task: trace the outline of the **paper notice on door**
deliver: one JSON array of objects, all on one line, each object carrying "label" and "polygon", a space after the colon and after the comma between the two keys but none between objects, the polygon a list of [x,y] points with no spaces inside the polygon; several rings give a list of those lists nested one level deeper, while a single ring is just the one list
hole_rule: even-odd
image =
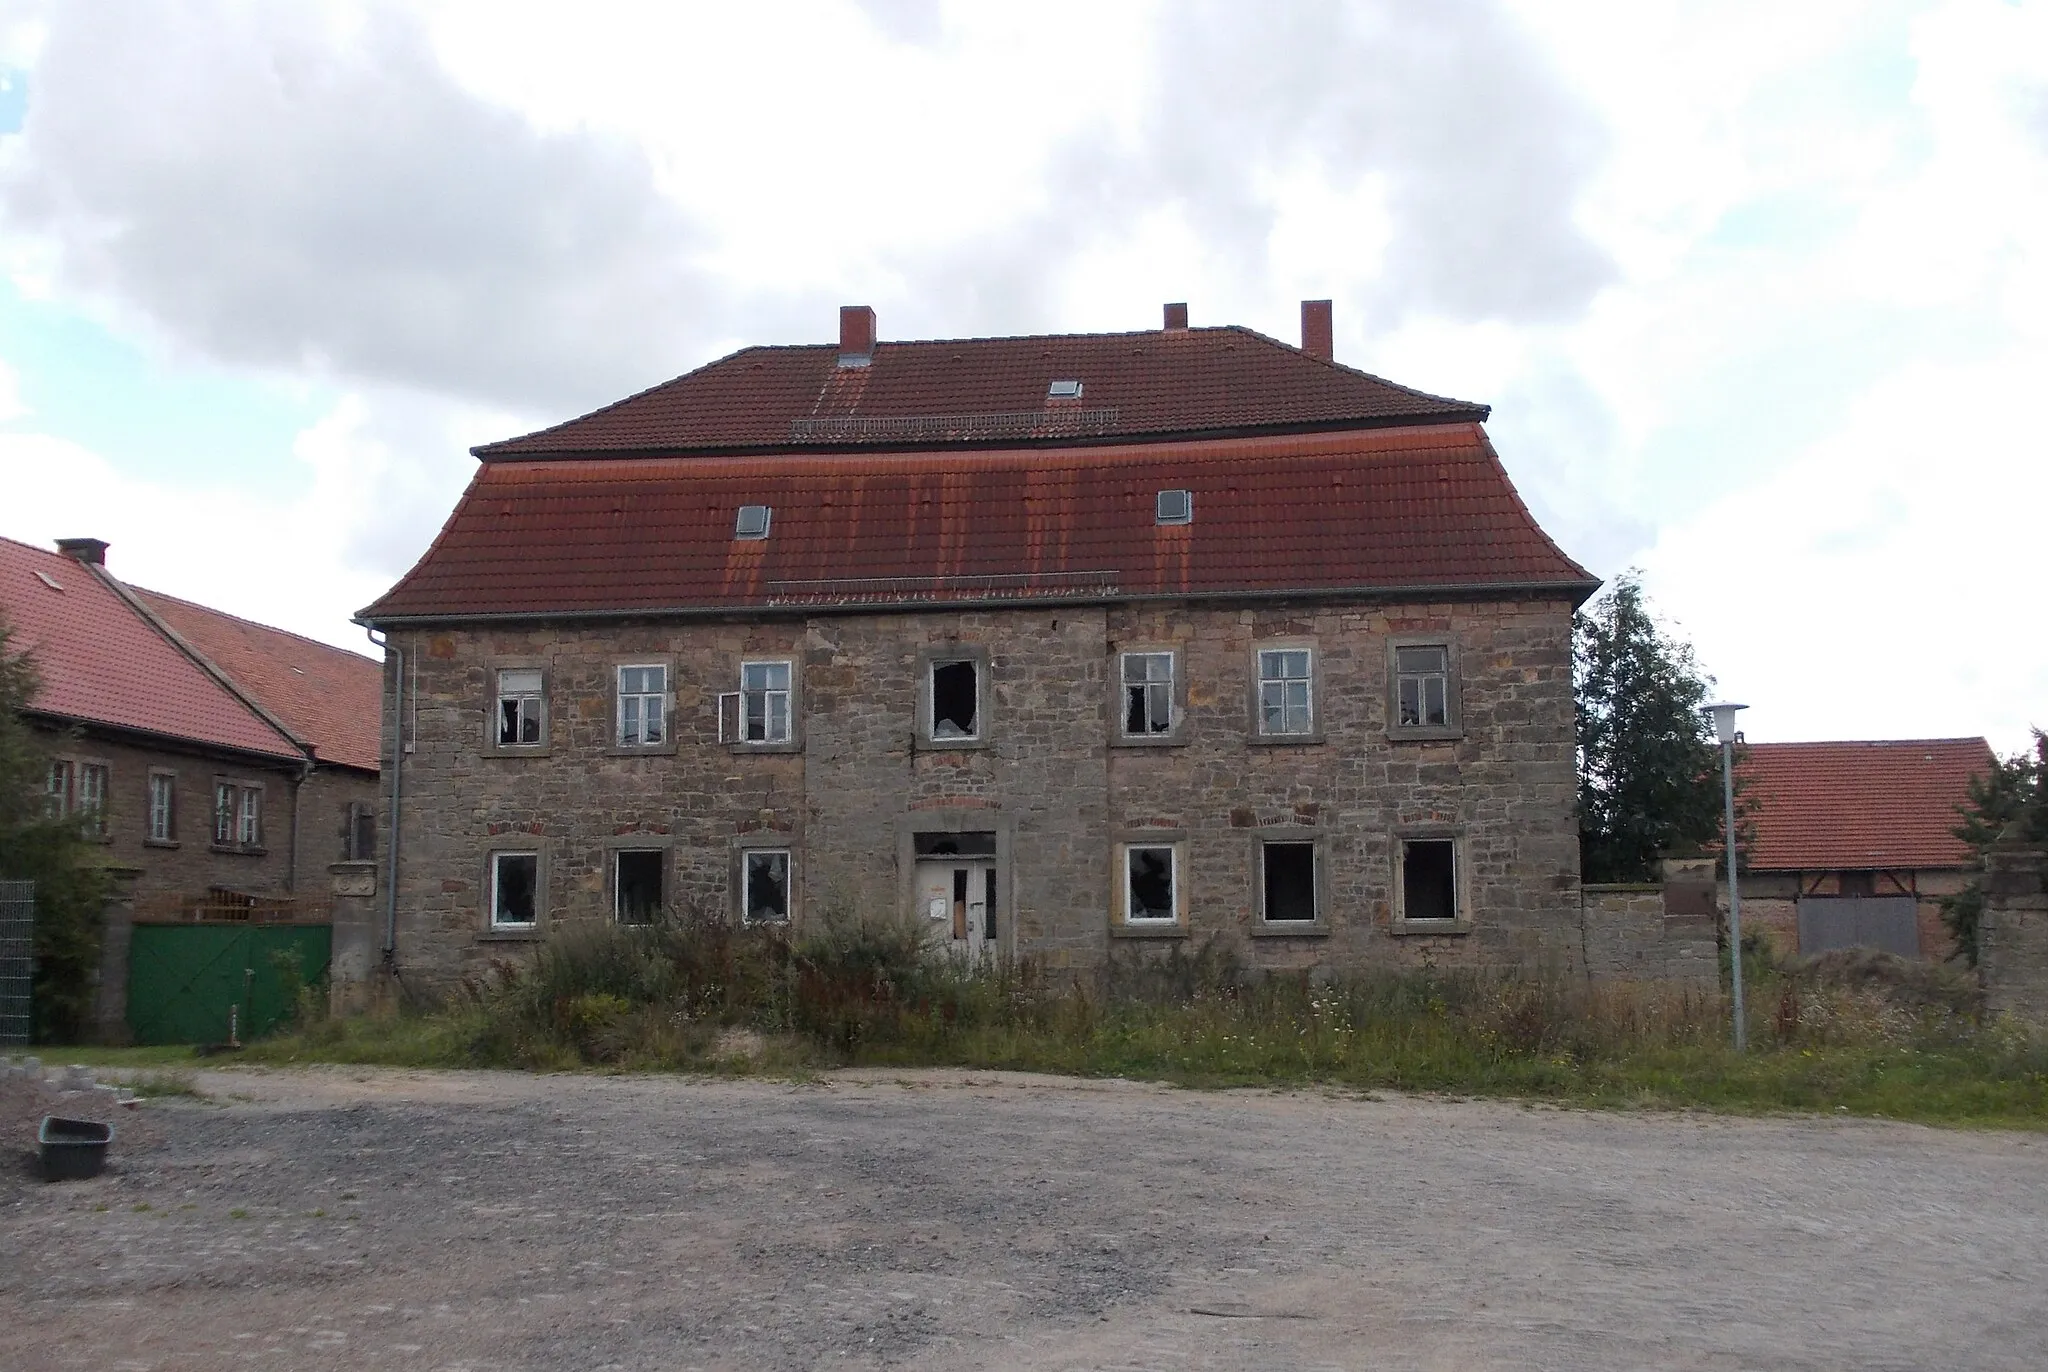
[{"label": "paper notice on door", "polygon": [[933,896],[928,903],[928,917],[934,920],[945,920],[949,915],[948,903],[943,896]]}]

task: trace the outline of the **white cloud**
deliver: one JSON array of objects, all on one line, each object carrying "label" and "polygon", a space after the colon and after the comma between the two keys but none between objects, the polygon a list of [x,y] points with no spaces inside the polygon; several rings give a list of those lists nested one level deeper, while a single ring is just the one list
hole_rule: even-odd
[{"label": "white cloud", "polygon": [[0,359],[0,424],[26,416],[30,412],[20,396],[18,375],[5,359]]}]

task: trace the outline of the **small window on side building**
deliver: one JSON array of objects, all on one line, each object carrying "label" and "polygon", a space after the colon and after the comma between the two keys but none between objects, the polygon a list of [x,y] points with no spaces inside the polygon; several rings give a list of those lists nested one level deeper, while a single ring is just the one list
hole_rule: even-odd
[{"label": "small window on side building", "polygon": [[148,805],[146,835],[150,841],[162,843],[174,842],[176,836],[175,813],[175,775],[168,772],[151,772],[148,777]]},{"label": "small window on side building", "polygon": [[107,833],[107,803],[109,788],[109,770],[107,764],[83,763],[78,768],[76,810],[81,814],[84,828],[90,836],[104,838]]},{"label": "small window on side building", "polygon": [[44,807],[46,816],[53,819],[60,818],[71,810],[73,802],[74,764],[67,760],[55,760],[50,763],[46,776]]},{"label": "small window on side building", "polygon": [[362,802],[350,802],[346,808],[344,822],[343,861],[359,862],[372,861],[375,854],[376,820],[374,807]]}]

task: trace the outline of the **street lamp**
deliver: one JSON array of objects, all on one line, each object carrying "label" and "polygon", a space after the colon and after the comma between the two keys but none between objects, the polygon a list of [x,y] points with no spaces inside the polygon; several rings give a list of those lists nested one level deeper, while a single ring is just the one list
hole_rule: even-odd
[{"label": "street lamp", "polygon": [[1736,829],[1732,779],[1732,746],[1736,738],[1736,713],[1749,707],[1736,703],[1710,703],[1699,708],[1712,716],[1722,755],[1724,782],[1725,823],[1724,836],[1729,897],[1733,1009],[1733,1042],[1737,1053],[1746,1051],[1746,1032],[1741,955],[1740,903],[1737,872]]}]

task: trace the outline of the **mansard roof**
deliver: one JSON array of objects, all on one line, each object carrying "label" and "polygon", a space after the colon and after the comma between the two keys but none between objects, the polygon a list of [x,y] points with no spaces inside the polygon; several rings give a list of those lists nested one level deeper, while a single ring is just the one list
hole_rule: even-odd
[{"label": "mansard roof", "polygon": [[[475,448],[476,455],[488,459],[697,452],[854,451],[916,447],[1007,447],[1132,442],[1172,437],[1416,423],[1484,421],[1488,407],[1407,388],[1238,326],[1113,333],[873,343],[858,366],[843,365],[838,345],[753,346],[589,414],[540,431]],[[1054,381],[1080,382],[1078,397],[1049,397]]]},{"label": "mansard roof", "polygon": [[[1598,583],[1544,535],[1517,494],[1479,423],[1463,422],[1080,447],[752,455],[652,456],[485,462],[422,561],[360,618],[375,623],[494,617],[870,608],[899,605],[1301,594],[1433,594],[1534,590],[1581,599]],[[1192,492],[1192,522],[1158,523],[1156,496],[1168,488]],[[772,510],[767,538],[735,537],[739,507],[765,504]]]}]

